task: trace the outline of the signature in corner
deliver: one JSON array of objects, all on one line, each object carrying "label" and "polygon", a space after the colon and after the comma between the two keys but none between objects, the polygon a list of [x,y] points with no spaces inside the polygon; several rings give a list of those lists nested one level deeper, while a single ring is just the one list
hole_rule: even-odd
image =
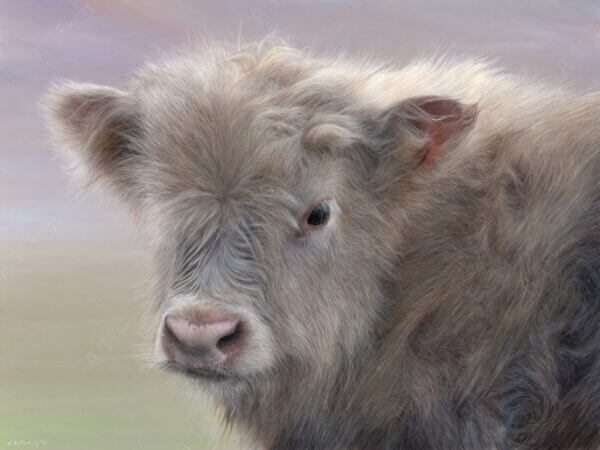
[{"label": "signature in corner", "polygon": [[29,440],[20,439],[16,440],[10,440],[6,442],[7,448],[29,447],[38,448],[48,446],[48,442],[44,440]]}]

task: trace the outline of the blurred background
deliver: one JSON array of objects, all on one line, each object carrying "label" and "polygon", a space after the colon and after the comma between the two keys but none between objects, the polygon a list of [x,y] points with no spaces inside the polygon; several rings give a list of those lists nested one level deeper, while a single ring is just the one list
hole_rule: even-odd
[{"label": "blurred background", "polygon": [[26,448],[69,449],[167,449],[244,448],[234,435],[225,432],[205,399],[169,376],[146,369],[140,355],[151,348],[153,336],[146,332],[141,319],[144,306],[144,275],[149,258],[122,208],[94,189],[82,196],[74,194],[59,162],[52,153],[36,103],[52,80],[68,78],[120,86],[143,60],[173,46],[202,38],[254,40],[274,32],[298,45],[331,52],[336,50],[408,61],[413,57],[442,51],[492,57],[510,70],[592,90],[600,89],[600,3],[596,0],[462,0],[450,2],[443,0],[258,0],[170,1],[100,0],[80,1],[0,0],[0,449]]}]

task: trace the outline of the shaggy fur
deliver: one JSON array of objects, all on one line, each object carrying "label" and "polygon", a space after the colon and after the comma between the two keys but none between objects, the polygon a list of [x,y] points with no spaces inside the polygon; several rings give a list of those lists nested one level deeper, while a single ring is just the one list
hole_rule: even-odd
[{"label": "shaggy fur", "polygon": [[[87,84],[60,84],[51,89],[45,103],[54,137],[85,181],[100,180],[132,206],[156,253],[155,296],[160,318],[169,310],[209,305],[244,315],[251,333],[244,353],[221,379],[194,378],[223,408],[228,421],[246,433],[250,441],[268,448],[597,448],[600,444],[600,93],[581,94],[508,75],[482,61],[442,59],[418,61],[401,69],[360,60],[318,59],[309,54],[268,41],[240,47],[213,45],[172,55],[141,68],[125,91]],[[301,220],[323,194],[331,198],[331,218],[326,226],[304,233]],[[158,363],[175,371],[159,350]]]}]

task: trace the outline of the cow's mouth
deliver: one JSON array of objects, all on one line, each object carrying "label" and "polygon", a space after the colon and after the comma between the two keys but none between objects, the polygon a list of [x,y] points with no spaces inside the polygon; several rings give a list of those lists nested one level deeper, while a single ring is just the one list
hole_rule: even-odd
[{"label": "cow's mouth", "polygon": [[167,360],[159,364],[159,369],[167,372],[172,373],[189,378],[205,381],[222,382],[235,378],[233,375],[217,370],[206,368],[201,368],[187,367],[174,361]]}]

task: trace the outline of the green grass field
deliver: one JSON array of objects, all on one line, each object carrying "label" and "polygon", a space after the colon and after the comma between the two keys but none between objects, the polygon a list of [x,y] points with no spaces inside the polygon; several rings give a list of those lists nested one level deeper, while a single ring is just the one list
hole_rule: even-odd
[{"label": "green grass field", "polygon": [[142,322],[145,301],[141,287],[146,263],[143,252],[118,244],[32,244],[22,245],[0,243],[0,449],[44,448],[65,450],[120,449],[178,449],[241,448],[234,436],[224,434],[210,404],[189,386],[167,375],[144,367],[141,351],[151,349],[152,337]]}]

